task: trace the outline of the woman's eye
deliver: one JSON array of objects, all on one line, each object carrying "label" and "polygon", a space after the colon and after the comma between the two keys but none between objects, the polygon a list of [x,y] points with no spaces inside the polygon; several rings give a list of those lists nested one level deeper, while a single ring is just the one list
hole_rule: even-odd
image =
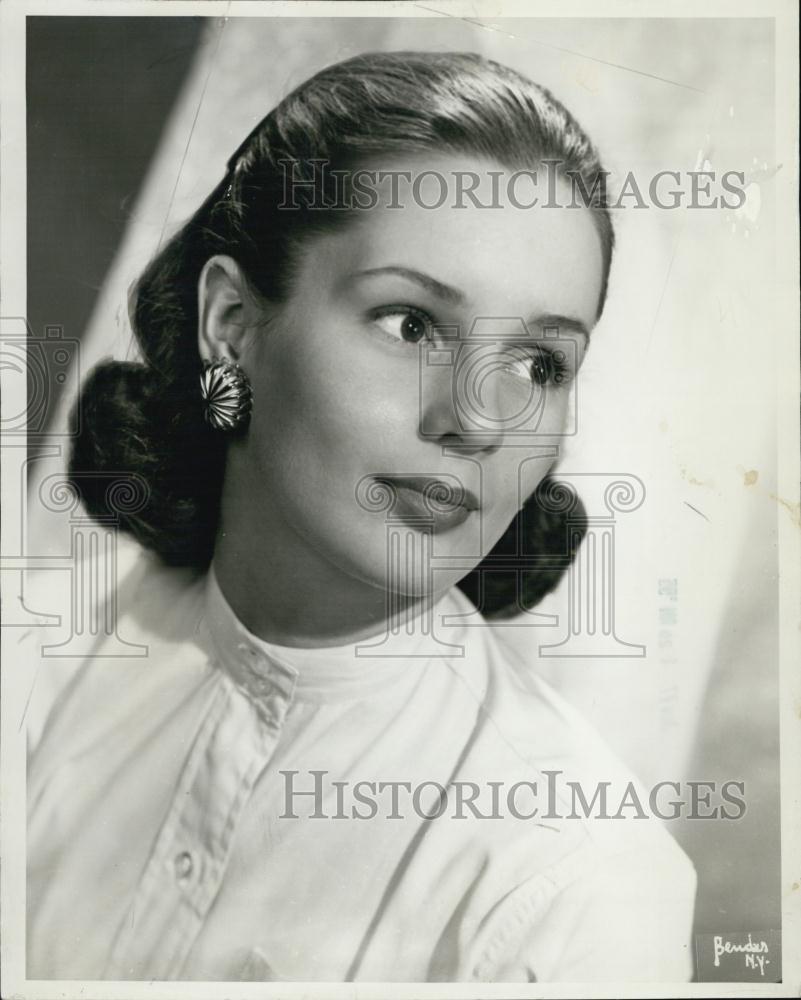
[{"label": "woman's eye", "polygon": [[570,375],[566,354],[562,349],[549,350],[537,345],[531,350],[520,350],[514,352],[516,356],[510,359],[508,369],[514,374],[529,381],[538,386],[544,386],[550,384],[557,386],[563,385],[569,381]]},{"label": "woman's eye", "polygon": [[375,314],[374,322],[379,329],[391,338],[413,344],[432,337],[433,331],[433,320],[424,312],[407,308],[394,308],[383,310]]}]

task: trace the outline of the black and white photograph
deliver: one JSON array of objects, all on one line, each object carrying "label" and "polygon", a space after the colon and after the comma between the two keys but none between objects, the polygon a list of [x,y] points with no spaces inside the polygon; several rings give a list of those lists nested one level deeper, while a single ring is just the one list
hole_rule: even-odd
[{"label": "black and white photograph", "polygon": [[0,373],[2,380],[2,995],[22,998],[796,996],[801,978],[801,505],[799,501],[798,10],[795,3],[316,3],[119,1],[1,4]]}]

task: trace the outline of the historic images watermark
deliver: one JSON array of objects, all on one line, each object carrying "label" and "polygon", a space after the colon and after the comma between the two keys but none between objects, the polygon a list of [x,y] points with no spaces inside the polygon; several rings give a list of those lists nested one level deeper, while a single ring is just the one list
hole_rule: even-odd
[{"label": "historic images watermark", "polygon": [[281,160],[283,189],[279,210],[327,210],[368,211],[382,206],[393,211],[413,206],[429,210],[452,208],[500,209],[506,206],[526,211],[535,207],[577,209],[584,208],[677,210],[681,208],[739,210],[747,201],[747,171],[703,169],[689,170],[663,169],[643,178],[630,170],[620,177],[602,169],[589,178],[567,168],[561,159],[542,159],[539,169],[487,170],[479,172],[473,170],[403,169],[333,169],[325,159],[292,160]]},{"label": "historic images watermark", "polygon": [[446,785],[432,780],[417,782],[398,780],[335,780],[326,769],[313,769],[304,773],[298,770],[280,770],[284,783],[284,806],[279,819],[369,820],[378,818],[402,820],[410,816],[429,821],[445,816],[453,819],[506,820],[656,819],[665,821],[683,819],[740,820],[747,809],[744,781],[662,780],[645,789],[628,780],[625,784],[604,780],[593,783],[571,780],[562,770],[542,770],[537,780],[519,780],[515,782],[454,780]]}]

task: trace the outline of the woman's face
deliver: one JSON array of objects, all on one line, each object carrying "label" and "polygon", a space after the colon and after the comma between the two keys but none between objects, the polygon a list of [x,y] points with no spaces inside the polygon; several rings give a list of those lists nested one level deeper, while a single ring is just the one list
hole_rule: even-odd
[{"label": "woman's face", "polygon": [[[297,550],[298,566],[319,559],[353,580],[410,594],[443,590],[468,573],[489,551],[554,462],[572,399],[571,386],[597,314],[603,269],[600,239],[587,208],[516,207],[501,197],[501,207],[480,207],[491,203],[489,170],[503,169],[486,161],[430,157],[383,164],[383,168],[419,173],[436,170],[449,179],[447,202],[434,210],[441,188],[421,183],[416,204],[407,183],[402,208],[390,208],[387,198],[335,233],[315,238],[304,248],[289,300],[266,315],[269,322],[248,332],[240,361],[253,384],[253,412],[247,436],[231,450],[225,488],[243,494],[235,506],[250,519],[254,536]],[[455,207],[454,170],[479,173],[478,200]],[[420,569],[429,562],[423,538],[429,538],[433,583]]]}]

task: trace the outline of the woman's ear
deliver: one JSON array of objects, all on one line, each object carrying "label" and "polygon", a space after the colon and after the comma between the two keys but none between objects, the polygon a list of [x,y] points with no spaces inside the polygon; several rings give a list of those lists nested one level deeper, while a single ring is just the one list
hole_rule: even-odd
[{"label": "woman's ear", "polygon": [[244,276],[237,262],[229,256],[216,255],[205,263],[198,280],[198,346],[200,355],[203,360],[219,358],[238,363],[244,348],[246,336],[249,328],[248,313],[251,302]]}]

